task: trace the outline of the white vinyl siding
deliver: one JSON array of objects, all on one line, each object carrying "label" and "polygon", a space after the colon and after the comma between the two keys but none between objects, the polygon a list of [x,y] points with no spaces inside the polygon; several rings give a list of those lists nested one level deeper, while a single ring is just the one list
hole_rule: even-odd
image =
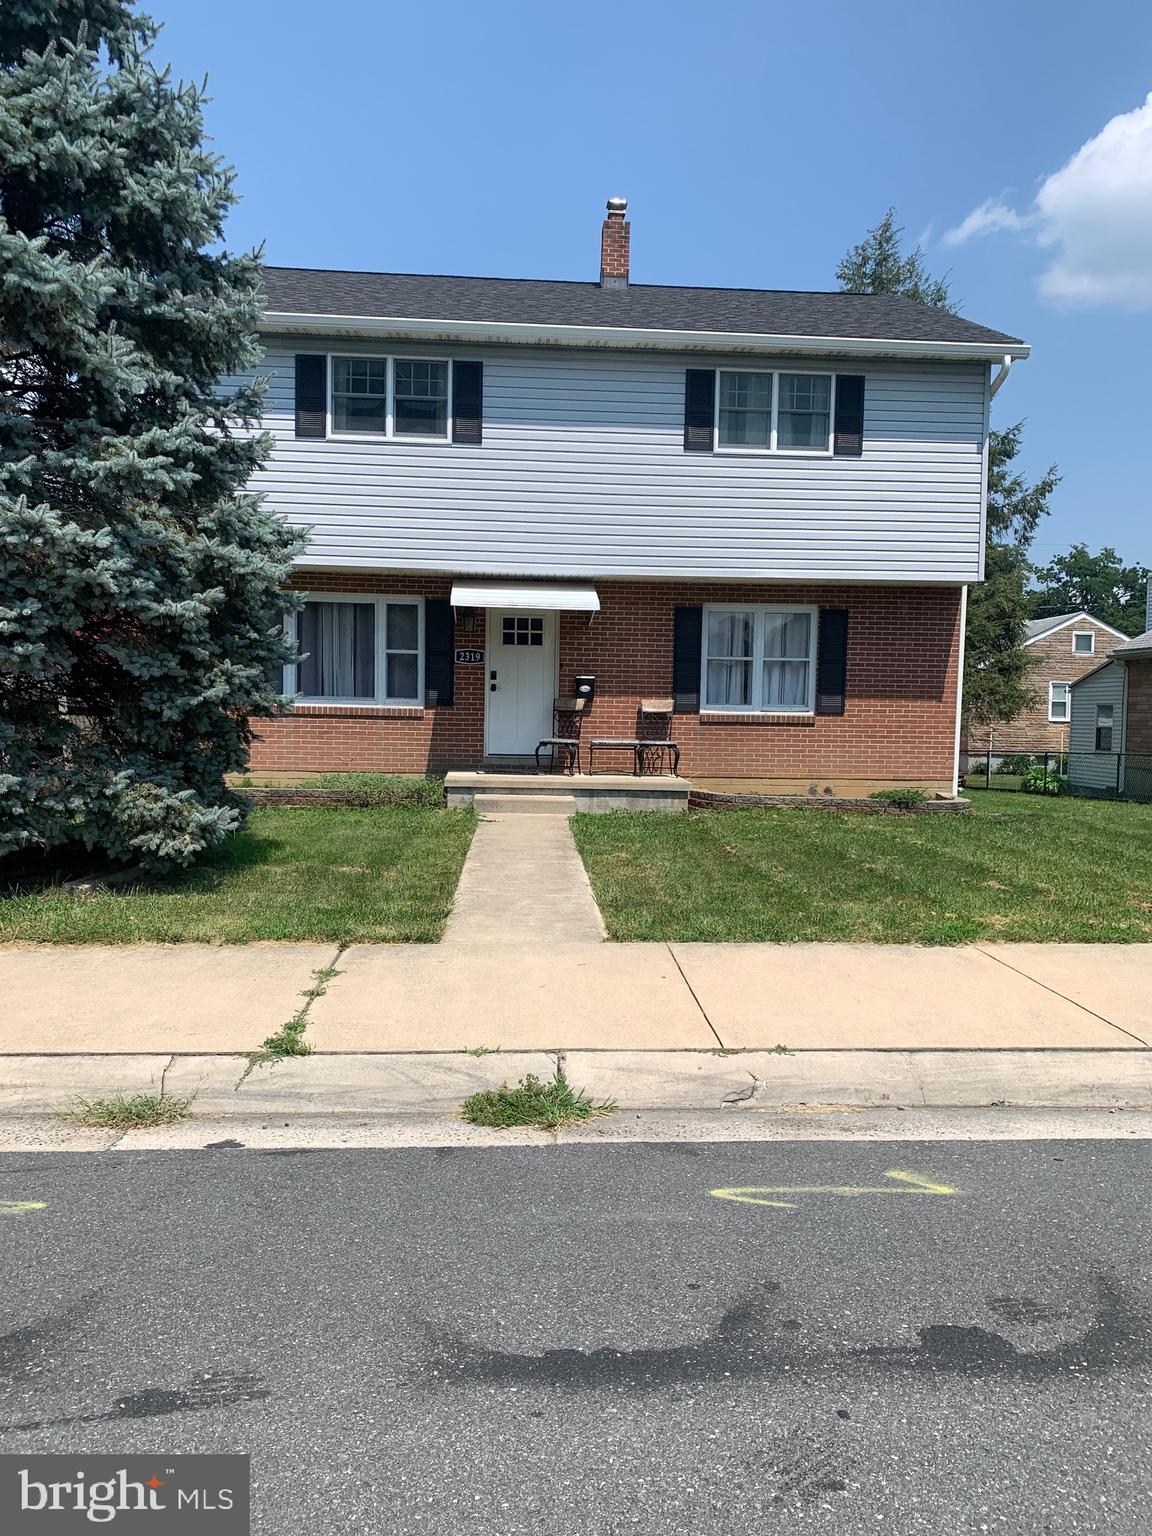
[{"label": "white vinyl siding", "polygon": [[[319,350],[314,339],[271,344],[261,371],[269,375],[263,424],[275,439],[271,461],[252,483],[289,522],[312,529],[303,564],[331,569],[423,570],[516,577],[675,576],[961,583],[978,579],[981,553],[983,439],[987,370],[983,365],[838,361],[833,369],[867,376],[863,456],[684,452],[685,368],[718,365],[707,357],[503,347],[460,349],[455,355],[484,358],[484,442],[476,446],[416,440],[294,437],[294,353]],[[333,351],[339,356],[380,356],[379,346],[350,340]],[[764,359],[764,372],[801,373],[785,360]]]}]

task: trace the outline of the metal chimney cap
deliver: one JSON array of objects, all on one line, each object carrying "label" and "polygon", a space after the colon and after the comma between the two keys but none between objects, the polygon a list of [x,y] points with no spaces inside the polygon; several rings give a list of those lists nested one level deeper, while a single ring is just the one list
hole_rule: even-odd
[{"label": "metal chimney cap", "polygon": [[619,213],[624,214],[627,210],[628,202],[627,198],[621,197],[610,197],[607,201],[607,209],[609,213]]}]

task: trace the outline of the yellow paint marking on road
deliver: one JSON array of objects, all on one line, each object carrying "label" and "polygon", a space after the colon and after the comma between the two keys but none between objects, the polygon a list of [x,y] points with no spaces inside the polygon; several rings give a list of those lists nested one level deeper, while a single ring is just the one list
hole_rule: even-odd
[{"label": "yellow paint marking on road", "polygon": [[37,1210],[43,1210],[46,1206],[46,1202],[40,1201],[22,1201],[0,1200],[0,1215],[20,1215]]},{"label": "yellow paint marking on road", "polygon": [[812,1186],[734,1187],[713,1189],[709,1192],[714,1197],[743,1203],[788,1209],[796,1209],[795,1200],[775,1199],[766,1197],[788,1195],[828,1195],[852,1198],[873,1195],[900,1193],[912,1195],[931,1195],[946,1196],[961,1195],[963,1191],[912,1171],[893,1169],[885,1172],[884,1177],[896,1182],[882,1186]]}]

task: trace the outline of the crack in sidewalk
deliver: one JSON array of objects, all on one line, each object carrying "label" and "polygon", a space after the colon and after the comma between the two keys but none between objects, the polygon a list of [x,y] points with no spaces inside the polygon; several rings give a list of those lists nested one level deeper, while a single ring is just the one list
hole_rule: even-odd
[{"label": "crack in sidewalk", "polygon": [[1146,1049],[1152,1049],[1152,1042],[1146,1040],[1082,1003],[1013,965],[996,954],[980,945],[973,945],[978,952],[1053,995],[1058,997],[1129,1038]]},{"label": "crack in sidewalk", "polygon": [[712,1022],[684,970],[672,945],[667,943],[666,948],[708,1028],[720,1047],[724,1050],[725,1044]]}]

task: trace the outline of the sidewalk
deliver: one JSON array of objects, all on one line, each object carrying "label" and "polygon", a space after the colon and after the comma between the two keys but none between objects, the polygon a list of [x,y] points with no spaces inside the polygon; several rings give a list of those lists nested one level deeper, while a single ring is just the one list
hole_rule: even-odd
[{"label": "sidewalk", "polygon": [[537,943],[518,946],[456,941],[435,945],[355,945],[338,955],[330,944],[0,947],[0,1055],[234,1053],[252,1051],[296,1011],[315,971],[334,963],[338,973],[309,1005],[307,1039],[316,1052],[357,1053],[582,1050],[586,1051],[769,1050],[781,1045],[792,1051],[1139,1050],[1152,1044],[1152,945],[1008,944],[952,948],[842,944],[764,945]]}]

